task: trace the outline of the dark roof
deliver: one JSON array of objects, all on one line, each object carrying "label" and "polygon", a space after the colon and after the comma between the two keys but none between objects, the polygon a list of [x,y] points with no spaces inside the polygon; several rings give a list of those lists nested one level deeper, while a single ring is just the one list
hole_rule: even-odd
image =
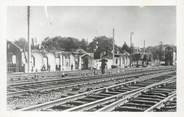
[{"label": "dark roof", "polygon": [[7,43],[9,43],[21,51],[23,51],[23,49],[22,49],[16,44],[12,42],[7,40]]}]

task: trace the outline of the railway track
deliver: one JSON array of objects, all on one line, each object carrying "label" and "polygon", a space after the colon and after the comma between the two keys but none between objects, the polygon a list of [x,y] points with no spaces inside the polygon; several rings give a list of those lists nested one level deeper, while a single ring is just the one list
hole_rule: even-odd
[{"label": "railway track", "polygon": [[139,70],[139,72],[135,72],[134,74],[130,73],[124,74],[118,73],[120,74],[115,74],[99,76],[95,76],[87,78],[80,78],[56,80],[44,82],[36,82],[31,83],[21,84],[12,85],[8,86],[8,92],[7,96],[10,97],[22,95],[26,93],[28,93],[36,91],[44,91],[60,89],[74,88],[77,87],[84,85],[96,84],[113,81],[120,82],[118,83],[130,80],[135,79],[134,77],[140,77],[144,75],[149,74],[161,73],[165,71],[169,71],[174,69],[163,69],[161,70],[150,70],[142,71],[141,74]]},{"label": "railway track", "polygon": [[[76,77],[84,77],[93,76],[94,74],[92,70],[78,70],[76,71],[69,71],[53,72],[45,72],[29,73],[11,73],[7,74],[8,78],[8,84],[12,85],[17,84],[23,84],[33,82],[37,82],[52,80],[57,80],[61,78],[61,77],[65,79],[70,79]],[[115,73],[120,70],[120,71],[129,72],[137,70],[146,69],[144,68],[139,68],[129,69],[131,68],[121,69],[117,68],[115,69],[111,69],[106,71],[106,72]],[[96,75],[100,74],[100,70],[96,70]]]},{"label": "railway track", "polygon": [[146,110],[146,112],[176,112],[176,92],[173,93],[173,94],[162,100],[158,103]]},{"label": "railway track", "polygon": [[173,80],[173,78],[167,79],[175,75],[175,72],[167,72],[165,73],[155,74],[154,76],[144,77],[138,78],[134,80],[129,81],[113,85],[113,86],[106,87],[93,90],[83,93],[78,94],[76,95],[70,96],[56,100],[28,107],[19,110],[24,111],[30,111],[34,110],[49,111],[47,110],[56,111],[95,111],[98,109],[103,108],[104,107],[100,105],[108,105],[122,98],[125,98],[125,96],[129,95],[138,91],[142,90],[146,87],[151,86],[153,87],[154,86],[163,84],[169,81]]},{"label": "railway track", "polygon": [[[17,78],[18,76],[21,79],[25,79],[31,77],[30,79],[34,79],[35,80],[28,81],[30,80],[13,80],[12,82],[8,82],[8,86],[25,85],[33,84],[38,83],[54,81],[64,80],[68,80],[75,79],[83,77],[84,78],[95,77],[100,75],[93,76],[95,75],[76,75],[72,77],[66,77],[62,78],[62,72],[50,72],[52,73],[48,72],[44,72],[42,73],[24,73],[26,75],[19,74],[21,75],[8,75],[8,79],[13,79],[12,77],[15,76],[13,77],[17,77],[16,78],[14,79],[19,79],[19,78]],[[120,74],[121,71],[121,74],[127,74],[139,72],[148,71],[153,70],[151,71],[157,70],[172,69],[170,68],[177,69],[174,67],[168,66],[170,67],[160,67],[156,68],[156,67],[145,68],[141,68],[127,69],[128,68],[124,69],[111,69],[105,72],[109,73],[105,75],[102,76],[107,76],[113,74],[111,75],[116,74]],[[84,71],[77,71],[82,73],[80,74],[86,74],[84,73],[88,74],[88,72],[92,72],[93,71],[86,70]],[[21,78],[22,77],[24,77],[25,78]],[[41,79],[38,78],[42,77],[41,78]]]},{"label": "railway track", "polygon": [[[86,75],[88,76],[93,74],[93,71],[89,70],[78,70],[76,71],[66,71],[50,72],[44,72],[28,73],[8,73],[7,75],[8,81],[7,79],[8,83],[8,84],[15,83],[24,83],[36,81],[42,81],[46,79],[49,80],[50,78],[55,79],[59,79],[56,77],[62,77],[63,74],[67,75],[67,79],[68,78],[79,76],[86,76]],[[107,70],[107,72],[116,73],[118,70],[127,72],[128,71],[132,71],[144,69],[146,68],[136,68],[132,69],[128,68],[123,69],[119,68],[115,68],[117,69],[113,69]],[[99,74],[100,70],[96,70],[97,74]],[[157,67],[152,67],[153,69]],[[162,68],[161,66],[158,68]]]},{"label": "railway track", "polygon": [[92,71],[88,70],[79,70],[77,71],[69,71],[53,72],[44,72],[28,73],[9,73],[7,74],[8,78],[8,80],[7,80],[9,84],[14,83],[26,83],[28,82],[39,81],[37,80],[41,81],[46,79],[49,80],[50,78],[55,79],[59,79],[56,77],[63,77],[61,76],[65,74],[66,75],[68,76],[66,77],[70,77],[68,78],[75,76],[83,76],[85,74],[92,74]]},{"label": "railway track", "polygon": [[97,111],[127,111],[144,112],[142,111],[148,112],[152,111],[157,107],[164,103],[164,102],[169,100],[169,99],[175,95],[176,82],[177,81],[172,79],[172,80],[169,81],[164,83],[157,86],[151,87],[148,89],[146,88],[137,92],[134,93],[128,96],[127,97],[117,101]]}]

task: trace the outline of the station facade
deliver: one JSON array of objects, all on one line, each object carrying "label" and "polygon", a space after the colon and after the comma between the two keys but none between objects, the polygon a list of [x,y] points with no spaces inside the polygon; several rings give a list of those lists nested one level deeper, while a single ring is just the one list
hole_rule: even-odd
[{"label": "station facade", "polygon": [[[76,70],[93,69],[91,68],[101,69],[101,64],[102,59],[106,59],[106,69],[110,69],[113,65],[119,68],[126,68],[130,66],[130,55],[129,53],[125,51],[122,53],[118,52],[114,54],[114,59],[112,59],[112,56],[107,54],[101,56],[100,59],[94,59],[94,57],[93,53],[89,53],[85,51],[82,49],[78,49],[74,51],[64,51],[52,50],[48,51],[44,50],[32,50],[31,54],[30,71],[33,72],[37,72],[48,71],[52,72],[59,71],[67,71]],[[28,53],[12,42],[8,41],[7,42],[7,71],[10,72],[28,72]],[[168,62],[169,63],[175,65],[176,65],[176,50],[172,50],[172,54],[168,54],[168,56],[172,56],[173,60]]]},{"label": "station facade", "polygon": [[[75,70],[88,69],[92,67],[93,54],[92,53],[88,53],[85,51],[81,49],[79,49],[75,51],[54,51],[36,50],[32,50],[31,55],[31,60],[30,64],[31,72],[52,71],[50,72],[61,71],[68,71]],[[20,47],[13,43],[9,41],[7,43],[7,71],[10,72],[28,72],[28,64],[27,66],[28,60],[28,53],[22,50]]]}]

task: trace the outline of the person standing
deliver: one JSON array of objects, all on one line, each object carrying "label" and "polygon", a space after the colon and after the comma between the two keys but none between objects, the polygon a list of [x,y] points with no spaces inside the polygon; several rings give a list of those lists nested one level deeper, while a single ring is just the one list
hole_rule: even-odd
[{"label": "person standing", "polygon": [[97,65],[97,63],[94,63],[93,68],[93,74],[96,75]]},{"label": "person standing", "polygon": [[73,63],[71,66],[71,70],[73,70]]},{"label": "person standing", "polygon": [[105,72],[106,63],[105,59],[102,59],[101,66],[101,73],[104,74]]}]

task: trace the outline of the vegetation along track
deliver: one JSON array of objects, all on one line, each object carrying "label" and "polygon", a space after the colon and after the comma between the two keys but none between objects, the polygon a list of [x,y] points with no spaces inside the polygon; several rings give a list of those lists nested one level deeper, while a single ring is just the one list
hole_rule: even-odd
[{"label": "vegetation along track", "polygon": [[132,73],[122,74],[121,73],[117,74],[104,75],[100,76],[95,76],[87,78],[80,77],[82,78],[65,79],[55,80],[47,82],[36,82],[31,83],[21,84],[12,85],[8,86],[8,97],[16,96],[21,95],[32,92],[37,91],[45,91],[58,89],[62,89],[78,87],[82,85],[97,84],[105,82],[116,81],[122,82],[134,79],[137,77],[139,77],[148,74],[152,74],[161,73],[167,71],[171,71],[175,68],[166,68],[168,69],[163,69],[145,70]]},{"label": "vegetation along track", "polygon": [[108,105],[120,99],[126,97],[124,96],[129,95],[142,89],[146,87],[147,86],[152,85],[161,81],[163,83],[167,82],[162,80],[168,80],[169,77],[175,76],[175,72],[168,72],[166,73],[162,73],[154,75],[154,76],[137,78],[137,79],[122,83],[107,87],[97,89],[93,90],[83,93],[56,100],[28,107],[19,110],[25,111],[38,110],[42,110],[42,111],[46,110],[61,111],[95,111],[95,109],[99,109],[103,107],[98,105]]}]

